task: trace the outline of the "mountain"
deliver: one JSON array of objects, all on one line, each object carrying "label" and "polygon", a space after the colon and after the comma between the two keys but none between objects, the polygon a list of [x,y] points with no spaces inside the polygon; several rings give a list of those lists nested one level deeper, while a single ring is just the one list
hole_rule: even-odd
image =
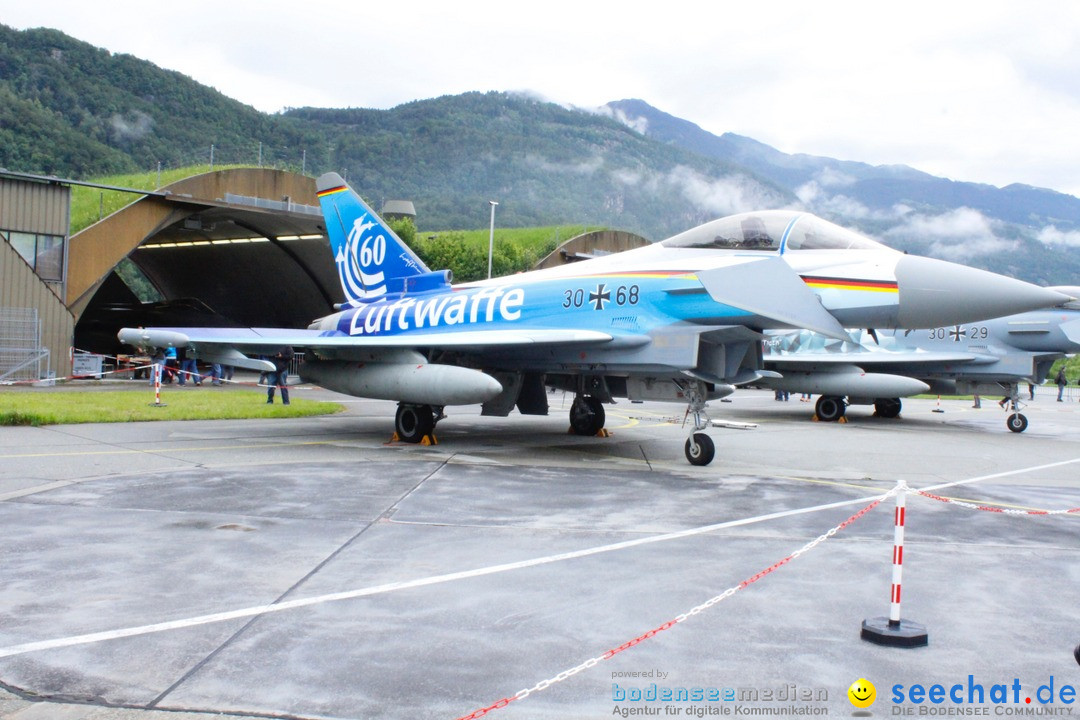
[{"label": "mountain", "polygon": [[717,136],[690,122],[665,113],[640,100],[623,100],[606,104],[615,117],[649,137],[696,153],[748,168],[795,194],[805,190],[808,184],[816,183],[818,188],[841,187],[844,196],[858,202],[871,211],[888,211],[899,205],[942,211],[960,207],[972,208],[990,217],[1021,224],[1042,225],[1053,223],[1072,229],[1080,227],[1080,198],[1018,183],[1000,189],[990,185],[944,179],[901,165],[878,166],[803,154],[787,154],[753,139],[731,133]]},{"label": "mountain", "polygon": [[753,139],[731,133],[712,134],[693,123],[658,110],[640,99],[614,101],[605,106],[613,117],[646,136],[675,147],[740,166],[794,194],[806,209],[845,225],[859,228],[899,248],[962,262],[1044,284],[1080,284],[1080,257],[1067,251],[1080,244],[1080,199],[1070,195],[1020,184],[1004,187],[947,180],[901,165],[878,166],[803,154],[787,154]]},{"label": "mountain", "polygon": [[388,110],[299,108],[276,114],[262,113],[184,75],[125,54],[113,54],[50,29],[14,30],[0,24],[0,168],[77,178],[213,162],[285,167],[314,175],[334,169],[378,206],[386,199],[410,199],[416,204],[420,231],[486,227],[491,200],[497,200],[496,224],[503,227],[574,223],[617,227],[659,239],[715,217],[760,208],[801,207],[880,238],[896,247],[963,262],[1045,284],[1073,284],[1080,275],[1080,257],[1066,250],[1080,244],[1080,200],[1048,190],[1016,185],[1004,188],[948,181],[902,166],[880,167],[806,155],[788,155],[752,139],[731,134],[716,136],[637,100],[621,101],[593,111],[567,108],[522,94],[476,92],[411,102]]},{"label": "mountain", "polygon": [[744,201],[773,205],[794,202],[795,196],[731,163],[702,156],[651,140],[605,116],[569,109],[520,94],[468,93],[413,102],[388,110],[306,108],[287,111],[286,116],[320,127],[333,138],[337,162],[349,169],[348,181],[373,197],[410,197],[424,213],[421,222],[428,227],[483,227],[491,198],[500,201],[496,219],[502,225],[523,226],[572,221],[594,225],[610,225],[660,238],[732,211]]}]

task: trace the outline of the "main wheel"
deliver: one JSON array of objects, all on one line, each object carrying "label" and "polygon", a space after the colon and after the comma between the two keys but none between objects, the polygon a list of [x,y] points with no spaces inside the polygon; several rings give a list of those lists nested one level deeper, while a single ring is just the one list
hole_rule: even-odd
[{"label": "main wheel", "polygon": [[841,397],[833,396],[828,396],[824,395],[820,397],[815,406],[816,414],[819,420],[827,422],[833,422],[837,421],[844,416],[846,409],[846,405]]},{"label": "main wheel", "polygon": [[577,396],[574,401],[569,413],[571,428],[574,434],[581,436],[594,436],[604,427],[606,416],[602,403],[596,397],[588,396]]},{"label": "main wheel", "polygon": [[1017,413],[1013,413],[1007,419],[1007,426],[1009,430],[1016,433],[1020,433],[1025,431],[1028,425],[1028,420],[1023,414]]},{"label": "main wheel", "polygon": [[687,439],[684,450],[686,458],[692,465],[703,466],[710,464],[714,458],[715,454],[715,448],[714,443],[711,437],[704,433],[694,433],[692,437]]},{"label": "main wheel", "polygon": [[420,443],[424,437],[431,434],[434,429],[434,414],[430,405],[414,405],[401,403],[398,407],[395,419],[395,429],[400,440],[409,443]]},{"label": "main wheel", "polygon": [[875,410],[875,415],[886,418],[895,418],[899,416],[902,408],[902,401],[898,398],[881,398],[876,400],[874,404]]}]

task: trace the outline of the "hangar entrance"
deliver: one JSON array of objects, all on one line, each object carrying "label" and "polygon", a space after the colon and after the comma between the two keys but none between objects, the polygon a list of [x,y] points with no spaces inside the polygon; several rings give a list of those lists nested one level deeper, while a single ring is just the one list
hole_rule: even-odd
[{"label": "hangar entrance", "polygon": [[[312,179],[281,171],[251,169],[222,171],[185,179],[137,201],[71,238],[72,269],[68,295],[70,305],[76,312],[75,347],[113,355],[120,349],[115,333],[123,326],[258,326],[305,327],[314,319],[326,314],[343,298]],[[145,303],[114,270],[126,259],[156,292],[155,300]]]}]

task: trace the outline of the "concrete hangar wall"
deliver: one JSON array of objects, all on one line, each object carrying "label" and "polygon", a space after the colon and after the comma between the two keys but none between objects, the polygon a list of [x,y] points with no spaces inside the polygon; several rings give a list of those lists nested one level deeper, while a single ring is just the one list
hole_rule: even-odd
[{"label": "concrete hangar wall", "polygon": [[[60,317],[56,331],[41,336],[41,345],[49,351],[48,369],[60,377],[70,373],[70,347],[110,354],[119,350],[115,336],[119,327],[144,325],[303,326],[343,299],[311,178],[279,170],[255,169],[223,170],[190,177],[140,197],[133,203],[68,238],[69,181],[47,178],[0,176],[0,199],[10,194],[39,192],[47,196],[53,207],[18,226],[20,232],[46,236],[36,253],[29,253],[27,239],[8,230],[17,216],[0,203],[0,320],[8,309],[34,310],[43,318],[50,312]],[[160,293],[161,301],[142,304],[113,270],[127,257]],[[0,326],[0,381],[4,375],[3,330]]]}]

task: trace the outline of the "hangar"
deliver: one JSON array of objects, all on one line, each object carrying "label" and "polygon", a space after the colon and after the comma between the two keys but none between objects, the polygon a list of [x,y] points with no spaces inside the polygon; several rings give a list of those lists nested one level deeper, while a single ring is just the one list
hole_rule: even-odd
[{"label": "hangar", "polygon": [[542,269],[625,251],[651,245],[650,241],[639,235],[625,231],[611,230],[598,230],[587,232],[569,239],[536,264],[535,269]]},{"label": "hangar", "polygon": [[[0,171],[0,381],[70,375],[74,349],[112,356],[121,351],[115,335],[122,326],[251,326],[304,327],[344,300],[315,192],[315,181],[310,177],[280,170],[245,168],[214,171],[186,178],[153,191],[113,188],[71,180]],[[135,192],[139,199],[69,237],[71,185]],[[542,268],[649,244],[643,237],[605,229],[571,238],[536,266]],[[153,300],[138,296],[116,270],[127,259],[155,292]],[[411,202],[391,200],[383,208],[384,215],[415,216]]]},{"label": "hangar", "polygon": [[[252,168],[221,170],[190,177],[154,191],[138,191],[141,198],[68,238],[70,187],[78,181],[8,173],[0,174],[0,380],[33,353],[45,359],[39,370],[32,363],[18,372],[62,376],[71,373],[71,347],[109,354],[116,351],[115,331],[123,325],[166,324],[304,326],[342,298],[312,178],[280,170]],[[156,302],[142,303],[114,270],[127,257],[161,296]],[[14,338],[14,328],[24,326],[23,316],[38,317],[36,338],[27,332]]]}]

